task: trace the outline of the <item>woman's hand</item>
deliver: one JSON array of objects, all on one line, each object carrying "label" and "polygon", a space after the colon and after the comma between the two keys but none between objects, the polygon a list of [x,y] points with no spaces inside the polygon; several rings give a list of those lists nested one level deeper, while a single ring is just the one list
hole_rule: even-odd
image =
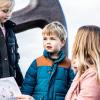
[{"label": "woman's hand", "polygon": [[35,100],[32,96],[26,95],[21,95],[17,97],[17,100]]}]

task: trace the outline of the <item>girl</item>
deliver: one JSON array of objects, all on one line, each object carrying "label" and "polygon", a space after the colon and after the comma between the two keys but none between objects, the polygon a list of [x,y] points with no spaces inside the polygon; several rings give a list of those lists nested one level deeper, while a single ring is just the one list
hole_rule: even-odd
[{"label": "girl", "polygon": [[8,19],[11,17],[11,16],[13,8],[15,3],[14,0],[0,0],[0,78],[9,77],[11,76],[15,78],[19,86],[21,86],[23,78],[22,74],[20,70],[20,68],[18,64],[19,58],[19,53],[17,52],[18,48],[18,46],[14,31],[15,23],[14,23]]},{"label": "girl", "polygon": [[76,66],[77,64],[77,71],[78,71],[76,76],[67,94],[65,98],[65,100],[99,100],[100,98],[100,27],[91,25],[86,25],[88,26],[84,26],[80,27],[76,35],[75,41],[73,46],[72,59],[72,63],[73,67],[74,65]]}]

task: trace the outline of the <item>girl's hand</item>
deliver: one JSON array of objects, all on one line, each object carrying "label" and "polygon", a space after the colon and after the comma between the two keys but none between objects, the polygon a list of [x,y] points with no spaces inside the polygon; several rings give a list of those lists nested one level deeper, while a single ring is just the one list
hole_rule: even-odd
[{"label": "girl's hand", "polygon": [[32,96],[26,95],[21,95],[17,97],[17,100],[35,100]]}]

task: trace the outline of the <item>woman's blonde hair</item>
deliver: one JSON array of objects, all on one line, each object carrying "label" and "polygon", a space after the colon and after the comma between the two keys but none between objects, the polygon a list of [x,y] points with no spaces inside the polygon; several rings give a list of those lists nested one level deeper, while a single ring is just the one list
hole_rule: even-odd
[{"label": "woman's blonde hair", "polygon": [[61,23],[57,21],[54,21],[46,25],[43,29],[42,34],[45,34],[50,35],[55,34],[59,37],[62,42],[63,40],[66,41],[67,34],[67,30],[65,28]]},{"label": "woman's blonde hair", "polygon": [[75,41],[73,45],[72,54],[72,61],[74,61],[77,56],[78,68],[79,76],[80,76],[90,67],[96,66],[95,67],[97,70],[97,78],[99,81],[100,83],[100,27],[93,25],[86,25],[88,26],[83,26],[79,28],[77,33],[76,36]]},{"label": "woman's blonde hair", "polygon": [[6,3],[12,2],[11,3],[11,8],[13,8],[15,4],[15,0],[0,0],[0,6],[1,8],[3,4],[4,5]]}]

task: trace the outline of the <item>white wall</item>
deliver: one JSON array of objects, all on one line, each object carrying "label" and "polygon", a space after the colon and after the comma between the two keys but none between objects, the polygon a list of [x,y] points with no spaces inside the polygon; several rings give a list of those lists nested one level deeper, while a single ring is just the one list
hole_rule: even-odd
[{"label": "white wall", "polygon": [[61,3],[63,10],[65,14],[66,19],[68,27],[69,37],[69,56],[71,59],[71,50],[74,38],[74,36],[78,28],[83,25],[92,24],[100,26],[100,21],[99,23],[100,17],[100,11],[99,13],[100,5],[100,0],[65,0],[67,1],[63,0],[59,0]]}]

